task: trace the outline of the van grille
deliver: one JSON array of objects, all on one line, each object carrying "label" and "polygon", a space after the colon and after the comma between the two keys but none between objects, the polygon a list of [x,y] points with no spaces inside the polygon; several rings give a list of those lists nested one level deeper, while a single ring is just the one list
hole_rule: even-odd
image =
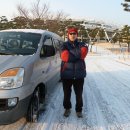
[{"label": "van grille", "polygon": [[7,103],[9,103],[7,101],[9,100],[6,99],[0,99],[0,111],[4,111],[8,109]]}]

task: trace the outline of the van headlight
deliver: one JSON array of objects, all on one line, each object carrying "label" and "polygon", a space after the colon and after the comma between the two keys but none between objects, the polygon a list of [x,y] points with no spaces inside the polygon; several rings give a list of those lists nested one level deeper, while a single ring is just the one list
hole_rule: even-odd
[{"label": "van headlight", "polygon": [[7,70],[0,74],[0,88],[5,89],[11,89],[21,87],[23,82],[24,72],[24,68],[14,68]]}]

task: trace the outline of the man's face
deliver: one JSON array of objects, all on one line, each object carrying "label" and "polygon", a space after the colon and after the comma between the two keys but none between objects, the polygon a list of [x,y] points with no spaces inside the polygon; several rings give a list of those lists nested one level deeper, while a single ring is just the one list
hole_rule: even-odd
[{"label": "man's face", "polygon": [[70,32],[68,36],[69,36],[69,40],[73,42],[77,39],[77,34],[74,32]]}]

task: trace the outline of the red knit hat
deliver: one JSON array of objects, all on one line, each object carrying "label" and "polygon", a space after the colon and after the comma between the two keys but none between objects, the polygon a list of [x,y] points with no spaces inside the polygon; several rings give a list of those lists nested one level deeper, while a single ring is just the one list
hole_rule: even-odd
[{"label": "red knit hat", "polygon": [[69,28],[68,30],[68,34],[73,33],[71,32],[75,32],[78,36],[78,30],[75,28]]}]

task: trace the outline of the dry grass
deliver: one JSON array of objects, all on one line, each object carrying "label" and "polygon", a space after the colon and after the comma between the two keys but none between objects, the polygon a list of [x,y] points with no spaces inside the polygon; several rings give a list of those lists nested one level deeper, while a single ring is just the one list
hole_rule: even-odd
[{"label": "dry grass", "polygon": [[118,44],[106,43],[97,43],[94,45],[108,49],[109,48],[120,48],[120,45]]},{"label": "dry grass", "polygon": [[110,43],[95,43],[95,46],[104,48],[110,50],[112,53],[117,54],[122,54],[126,55],[130,54],[129,52],[128,54],[127,48],[127,44],[124,43],[121,48],[120,45],[118,43],[114,44]]},{"label": "dry grass", "polygon": [[[98,47],[101,47],[111,51],[112,53],[117,55],[120,54],[118,58],[119,61],[124,62],[128,62],[126,61],[130,62],[130,53],[128,53],[127,48],[127,44],[123,44],[121,48],[120,45],[116,43],[117,44],[107,43],[95,43],[94,45]],[[90,53],[91,55],[94,53]]]}]

